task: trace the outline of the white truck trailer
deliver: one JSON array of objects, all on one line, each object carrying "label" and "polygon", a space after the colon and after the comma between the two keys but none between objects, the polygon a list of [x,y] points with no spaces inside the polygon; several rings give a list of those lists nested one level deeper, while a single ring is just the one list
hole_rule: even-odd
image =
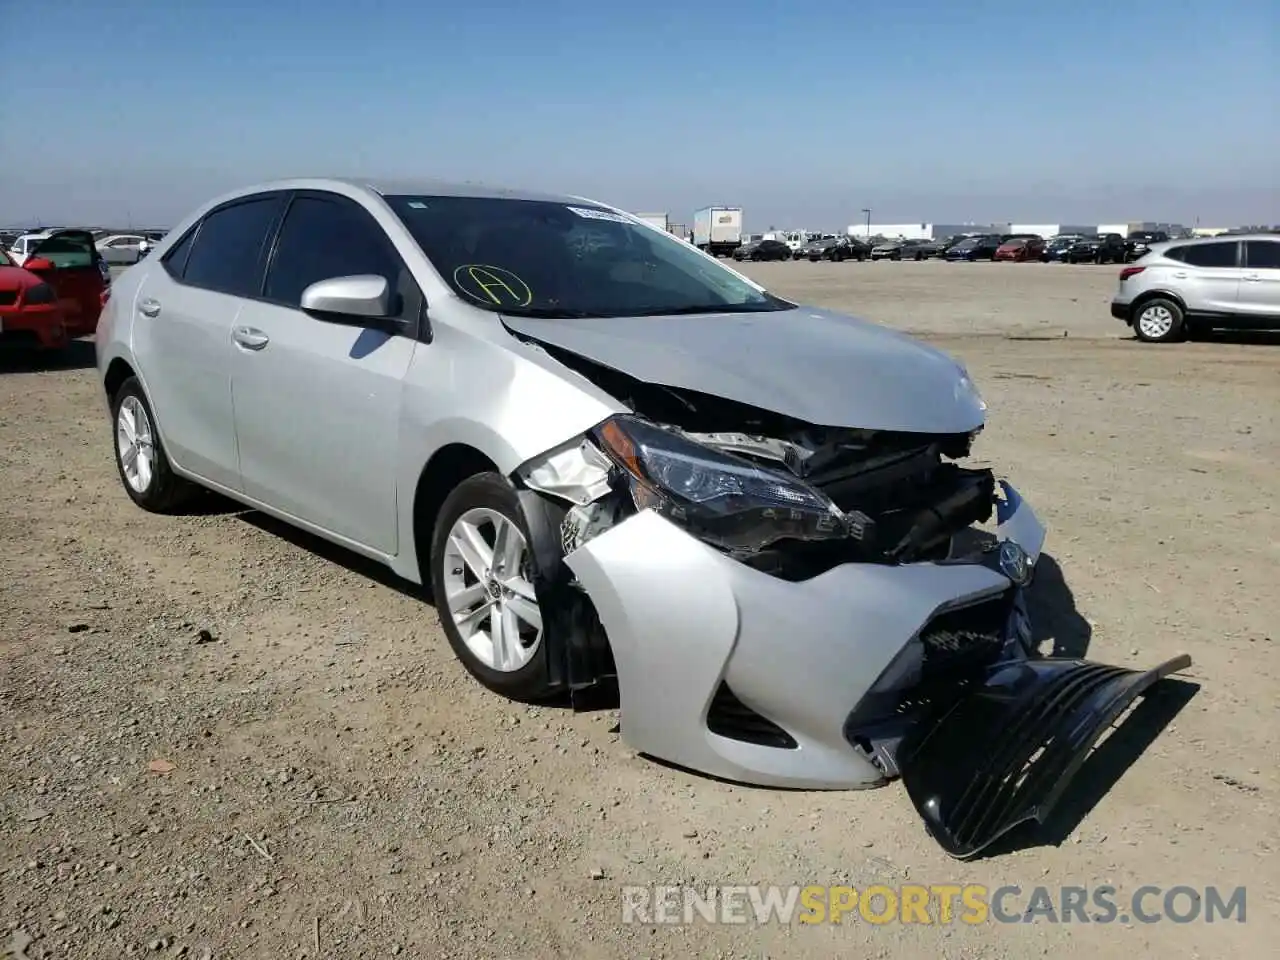
[{"label": "white truck trailer", "polygon": [[713,206],[697,210],[694,215],[694,246],[714,256],[727,256],[740,245],[742,234],[742,208]]},{"label": "white truck trailer", "polygon": [[665,232],[669,232],[670,228],[668,213],[639,213],[634,215],[639,219]]}]

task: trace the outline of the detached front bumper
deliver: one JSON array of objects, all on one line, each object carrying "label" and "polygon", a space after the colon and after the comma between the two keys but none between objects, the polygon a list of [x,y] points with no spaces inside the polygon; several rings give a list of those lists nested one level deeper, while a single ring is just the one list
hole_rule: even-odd
[{"label": "detached front bumper", "polygon": [[[564,558],[590,597],[610,640],[620,689],[622,737],[639,752],[714,776],[755,785],[816,789],[876,787],[899,775],[934,839],[955,858],[971,857],[1026,819],[1043,820],[1107,727],[1157,681],[1191,663],[1184,655],[1145,673],[1083,661],[1041,658],[1034,653],[1022,591],[1044,546],[1045,530],[1032,509],[1006,482],[996,503],[998,547],[955,560],[898,565],[849,562],[803,582],[786,581],[748,567],[711,548],[652,511],[642,511],[600,534]],[[929,649],[924,676],[893,686],[907,650]]]},{"label": "detached front bumper", "polygon": [[[867,787],[886,781],[885,773],[845,737],[846,721],[893,660],[935,616],[949,610],[1008,600],[1016,585],[1000,571],[995,551],[966,561],[899,565],[849,562],[803,582],[786,581],[748,567],[715,550],[649,510],[625,519],[564,558],[590,597],[606,631],[617,668],[624,739],[638,751],[718,777],[761,785],[831,789]],[[1007,484],[1005,501],[998,505],[998,538],[1017,541],[1033,564],[1044,542],[1044,527]]]}]

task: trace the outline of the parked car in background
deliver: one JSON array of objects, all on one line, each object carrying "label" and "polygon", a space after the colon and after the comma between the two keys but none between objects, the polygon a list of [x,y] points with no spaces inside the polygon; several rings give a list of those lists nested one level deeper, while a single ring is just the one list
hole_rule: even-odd
[{"label": "parked car in background", "polygon": [[1017,262],[1039,261],[1045,248],[1045,241],[1038,236],[1012,238],[1001,243],[993,256],[993,260]]},{"label": "parked car in background", "polygon": [[784,241],[769,239],[756,240],[735,248],[732,255],[736,261],[791,260],[793,255],[790,247]]},{"label": "parked car in background", "polygon": [[1165,242],[1172,239],[1166,231],[1135,231],[1130,233],[1126,239],[1127,257],[1128,261],[1134,261],[1144,256],[1153,244]]},{"label": "parked car in background", "polygon": [[44,349],[56,349],[66,346],[70,339],[94,333],[110,287],[109,269],[98,254],[90,233],[76,230],[65,230],[52,233],[28,245],[25,262],[21,265],[0,252],[0,338],[7,342],[21,342]]},{"label": "parked car in background", "polygon": [[104,260],[110,265],[133,265],[145,256],[154,243],[143,234],[109,234],[96,240],[95,245]]},{"label": "parked car in background", "polygon": [[1112,316],[1129,324],[1138,338],[1148,342],[1178,341],[1199,329],[1253,329],[1280,330],[1280,234],[1257,234],[1192,240],[1169,241],[1153,244],[1140,262],[1126,266],[1120,272],[1119,287],[1111,303]]},{"label": "parked car in background", "polygon": [[834,244],[823,251],[822,259],[838,262],[849,260],[865,261],[870,257],[871,245],[858,238],[850,236],[839,237]]},{"label": "parked car in background", "polygon": [[41,231],[41,232],[25,234],[18,237],[9,248],[7,252],[11,260],[19,266],[23,264],[36,244],[50,236],[52,231]]},{"label": "parked car in background", "polygon": [[941,257],[945,249],[943,241],[928,239],[921,239],[923,240],[911,241],[912,248],[917,255],[914,259],[927,259]]},{"label": "parked car in background", "polygon": [[1060,234],[1052,237],[1047,240],[1041,254],[1041,261],[1046,262],[1052,262],[1065,261],[1067,253],[1072,246],[1085,238],[1083,234]]},{"label": "parked car in background", "polygon": [[1121,264],[1127,261],[1128,248],[1123,237],[1117,232],[1087,236],[1073,243],[1066,252],[1064,259],[1069,263],[1078,263],[1091,262],[1099,264],[1112,263]]},{"label": "parked car in background", "polygon": [[895,239],[880,242],[873,245],[870,254],[870,259],[874,261],[881,260],[899,260],[903,258],[903,251],[908,241],[904,239]]},{"label": "parked car in background", "polygon": [[838,242],[834,237],[829,239],[815,239],[802,244],[796,249],[794,255],[794,259],[807,259],[813,262],[823,259],[826,251]]},{"label": "parked car in background", "polygon": [[946,250],[944,258],[949,261],[964,261],[993,260],[996,252],[1003,241],[1001,235],[979,235],[965,238]]}]

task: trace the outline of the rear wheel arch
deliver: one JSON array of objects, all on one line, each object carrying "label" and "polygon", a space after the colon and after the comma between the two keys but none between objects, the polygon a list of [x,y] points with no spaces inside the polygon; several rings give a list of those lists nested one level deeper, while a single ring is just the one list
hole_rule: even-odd
[{"label": "rear wheel arch", "polygon": [[1167,290],[1152,289],[1142,293],[1131,302],[1129,310],[1129,324],[1133,325],[1140,310],[1145,304],[1157,299],[1169,300],[1178,305],[1185,315],[1187,311],[1186,301],[1180,296]]}]

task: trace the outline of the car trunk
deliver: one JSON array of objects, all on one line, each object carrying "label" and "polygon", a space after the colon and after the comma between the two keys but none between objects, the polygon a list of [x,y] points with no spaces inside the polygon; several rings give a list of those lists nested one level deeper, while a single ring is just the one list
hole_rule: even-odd
[{"label": "car trunk", "polygon": [[96,329],[102,306],[102,298],[107,282],[92,235],[84,230],[64,230],[55,233],[37,243],[24,265],[27,270],[35,274],[55,288],[65,315],[68,333],[74,337],[93,333]]}]

